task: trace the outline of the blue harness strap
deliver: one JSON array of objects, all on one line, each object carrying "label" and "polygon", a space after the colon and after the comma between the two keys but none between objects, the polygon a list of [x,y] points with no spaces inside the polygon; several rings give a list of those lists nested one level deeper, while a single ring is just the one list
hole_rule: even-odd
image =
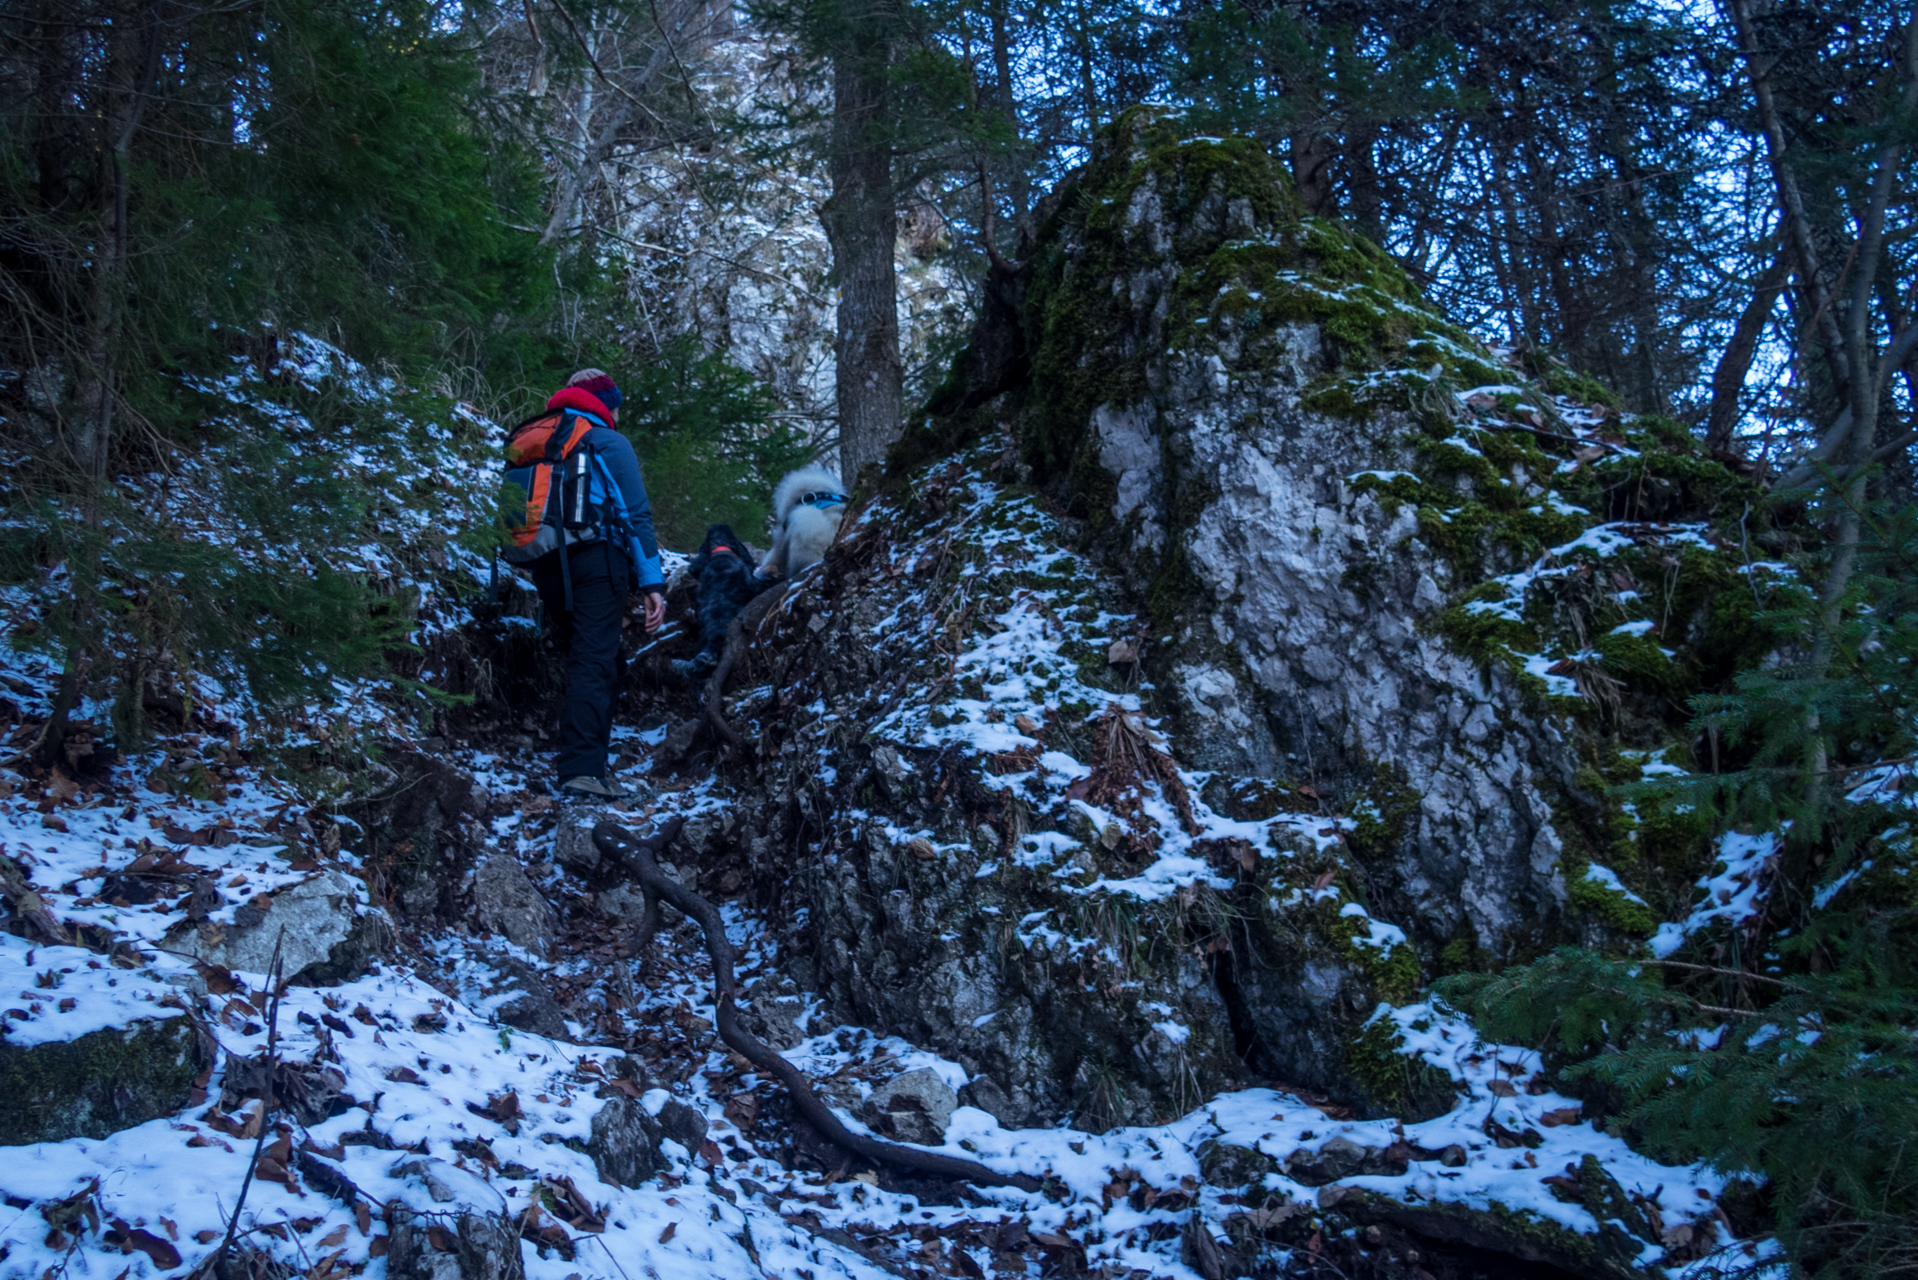
[{"label": "blue harness strap", "polygon": [[827,491],[814,491],[800,495],[798,500],[800,504],[812,506],[816,508],[822,508],[834,505],[844,505],[848,502],[847,496]]}]

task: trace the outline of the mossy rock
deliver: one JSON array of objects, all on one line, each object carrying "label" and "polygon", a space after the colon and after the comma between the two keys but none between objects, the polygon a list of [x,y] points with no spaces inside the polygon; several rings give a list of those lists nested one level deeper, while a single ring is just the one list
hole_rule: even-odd
[{"label": "mossy rock", "polygon": [[1635,1280],[1647,1273],[1635,1263],[1645,1244],[1611,1221],[1602,1222],[1597,1233],[1583,1234],[1527,1210],[1514,1210],[1494,1200],[1485,1210],[1458,1203],[1438,1202],[1405,1203],[1385,1195],[1342,1186],[1332,1195],[1321,1194],[1320,1206],[1329,1216],[1360,1226],[1389,1225],[1430,1241],[1489,1252],[1594,1280]]},{"label": "mossy rock", "polygon": [[1371,1109],[1415,1124],[1447,1113],[1457,1103],[1457,1091],[1450,1076],[1405,1051],[1397,1024],[1387,1017],[1376,1017],[1356,1034],[1348,1045],[1346,1064],[1349,1073],[1362,1090]]},{"label": "mossy rock", "polygon": [[1203,1180],[1209,1185],[1217,1187],[1243,1187],[1262,1183],[1265,1176],[1279,1170],[1279,1163],[1272,1157],[1254,1148],[1214,1140],[1203,1144],[1197,1153]]},{"label": "mossy rock", "polygon": [[191,1018],[183,1016],[139,1020],[124,1027],[111,1027],[69,1040],[26,1045],[0,1043],[0,1146],[55,1142],[77,1137],[99,1139],[186,1107],[195,1081],[207,1064],[205,1047]]}]

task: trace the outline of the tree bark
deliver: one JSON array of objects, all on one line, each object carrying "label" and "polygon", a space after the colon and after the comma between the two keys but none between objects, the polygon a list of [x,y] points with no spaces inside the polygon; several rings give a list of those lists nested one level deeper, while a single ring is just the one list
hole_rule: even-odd
[{"label": "tree bark", "polygon": [[1294,133],[1288,139],[1288,156],[1292,169],[1296,189],[1307,212],[1315,216],[1336,218],[1339,213],[1332,182],[1336,142],[1314,126]]},{"label": "tree bark", "polygon": [[1001,1172],[965,1158],[851,1131],[816,1093],[805,1075],[794,1065],[739,1024],[733,950],[720,915],[712,903],[662,873],[656,855],[679,836],[685,820],[678,816],[665,820],[648,839],[637,839],[617,824],[606,820],[594,826],[593,841],[601,853],[636,872],[645,898],[642,922],[634,939],[634,952],[644,955],[658,923],[658,898],[663,898],[697,924],[704,934],[713,973],[716,1029],[722,1041],[787,1088],[798,1113],[827,1140],[864,1159],[928,1175],[989,1186],[1012,1186],[1031,1193],[1042,1189],[1042,1180],[1030,1174]]},{"label": "tree bark", "polygon": [[[1015,155],[1001,168],[1005,179],[999,184],[1012,205],[1012,223],[1024,240],[1034,233],[1030,215],[1031,203],[1030,178],[1020,146],[1023,142],[1011,66],[1011,23],[1005,0],[992,0],[988,10],[994,78],[994,106],[1015,149]],[[1018,255],[1024,250],[1016,244],[1012,251]]]},{"label": "tree bark", "polygon": [[833,192],[822,213],[839,283],[835,347],[840,456],[843,479],[852,485],[863,466],[883,461],[886,450],[899,435],[903,410],[903,366],[899,350],[896,271],[894,257],[897,221],[891,174],[891,151],[885,129],[888,108],[887,63],[883,43],[876,40],[835,59],[833,137],[830,171]]},{"label": "tree bark", "polygon": [[114,362],[126,300],[128,243],[128,161],[151,72],[148,65],[158,57],[159,17],[157,5],[149,17],[131,3],[112,10],[97,153],[99,170],[95,186],[99,228],[97,247],[89,275],[81,351],[83,374],[79,397],[81,413],[73,440],[74,461],[87,479],[84,512],[89,524],[97,522],[94,488],[105,478],[118,392]]},{"label": "tree bark", "polygon": [[1740,410],[1740,396],[1760,339],[1780,294],[1790,277],[1792,254],[1787,240],[1781,246],[1772,263],[1755,283],[1752,296],[1736,324],[1731,340],[1716,365],[1712,378],[1712,397],[1707,420],[1706,443],[1709,448],[1720,450],[1729,449]]}]

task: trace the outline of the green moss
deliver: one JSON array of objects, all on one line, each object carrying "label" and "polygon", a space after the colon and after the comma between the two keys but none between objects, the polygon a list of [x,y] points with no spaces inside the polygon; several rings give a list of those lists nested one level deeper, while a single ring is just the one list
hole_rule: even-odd
[{"label": "green moss", "polygon": [[[1338,1218],[1359,1224],[1384,1223],[1424,1236],[1526,1262],[1544,1264],[1562,1273],[1608,1280],[1637,1280],[1648,1273],[1636,1262],[1647,1241],[1630,1235],[1611,1219],[1600,1219],[1596,1233],[1583,1234],[1542,1215],[1493,1200],[1484,1207],[1460,1202],[1401,1200],[1370,1190],[1345,1189],[1330,1211]],[[1522,1267],[1513,1269],[1511,1274],[1525,1274]]]},{"label": "green moss", "polygon": [[1419,988],[1422,968],[1416,951],[1408,942],[1399,942],[1383,948],[1369,944],[1369,917],[1347,917],[1348,922],[1356,922],[1357,929],[1346,936],[1345,953],[1362,971],[1378,995],[1394,1003],[1408,1002]]},{"label": "green moss", "polygon": [[1218,774],[1208,779],[1201,791],[1201,799],[1213,811],[1235,822],[1267,822],[1280,814],[1294,811],[1298,799],[1292,787],[1281,780],[1235,777]]},{"label": "green moss", "polygon": [[63,1141],[77,1136],[98,1139],[184,1108],[193,1083],[204,1064],[200,1037],[189,1016],[141,1020],[123,1028],[109,1028],[62,1042],[15,1046],[0,1039],[0,1145]]},{"label": "green moss", "polygon": [[[1252,138],[1236,136],[1215,140],[1181,141],[1179,122],[1146,106],[1127,111],[1109,130],[1115,140],[1132,136],[1147,148],[1143,168],[1163,180],[1162,190],[1174,193],[1168,212],[1183,221],[1190,219],[1204,201],[1245,202],[1254,221],[1264,225],[1299,219],[1303,209],[1266,147]],[[1110,206],[1100,216],[1111,218]]]},{"label": "green moss", "polygon": [[1378,1110],[1413,1123],[1441,1115],[1452,1108],[1456,1095],[1451,1078],[1407,1051],[1397,1024],[1388,1017],[1374,1017],[1347,1043],[1346,1067]]},{"label": "green moss", "polygon": [[1346,811],[1355,823],[1349,842],[1359,858],[1392,856],[1401,847],[1417,817],[1422,797],[1409,783],[1402,767],[1392,762],[1379,762],[1374,767],[1372,779],[1347,802]]},{"label": "green moss", "polygon": [[[1515,676],[1523,674],[1522,664],[1514,656],[1515,651],[1537,652],[1540,642],[1533,629],[1523,622],[1489,610],[1475,611],[1465,607],[1473,601],[1469,598],[1442,610],[1432,625],[1457,651],[1483,667],[1498,665],[1506,666]],[[1544,683],[1533,678],[1542,695]],[[1489,584],[1493,591],[1497,591],[1497,584]]]},{"label": "green moss", "polygon": [[1468,930],[1460,933],[1449,940],[1439,952],[1437,966],[1438,976],[1486,969],[1489,959],[1477,943],[1476,937]]},{"label": "green moss", "polygon": [[1592,647],[1599,655],[1607,672],[1637,688],[1670,697],[1686,682],[1683,674],[1672,662],[1654,635],[1612,632],[1593,637]]},{"label": "green moss", "polygon": [[1651,1239],[1653,1234],[1643,1214],[1615,1179],[1608,1173],[1595,1155],[1587,1153],[1581,1161],[1578,1180],[1581,1203],[1598,1223],[1619,1221],[1640,1238]]},{"label": "green moss", "polygon": [[1658,921],[1649,905],[1642,901],[1637,901],[1611,886],[1590,878],[1587,874],[1591,864],[1588,860],[1567,858],[1562,863],[1562,869],[1567,881],[1568,898],[1573,905],[1592,914],[1622,932],[1637,937],[1647,937],[1657,930]]},{"label": "green moss", "polygon": [[1574,370],[1559,358],[1529,351],[1524,358],[1529,372],[1540,381],[1550,393],[1582,403],[1618,409],[1623,407],[1623,399],[1597,379]]},{"label": "green moss", "polygon": [[1279,1171],[1280,1165],[1276,1159],[1256,1149],[1212,1140],[1202,1145],[1198,1153],[1201,1176],[1206,1185],[1217,1187],[1246,1187],[1261,1184],[1265,1176]]}]

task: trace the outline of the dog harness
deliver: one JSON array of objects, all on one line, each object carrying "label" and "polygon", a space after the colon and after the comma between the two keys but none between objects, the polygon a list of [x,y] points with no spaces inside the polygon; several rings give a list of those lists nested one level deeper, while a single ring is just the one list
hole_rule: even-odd
[{"label": "dog harness", "polygon": [[800,495],[798,500],[800,504],[808,505],[822,509],[829,506],[846,504],[848,500],[846,496],[828,491],[814,491]]}]

